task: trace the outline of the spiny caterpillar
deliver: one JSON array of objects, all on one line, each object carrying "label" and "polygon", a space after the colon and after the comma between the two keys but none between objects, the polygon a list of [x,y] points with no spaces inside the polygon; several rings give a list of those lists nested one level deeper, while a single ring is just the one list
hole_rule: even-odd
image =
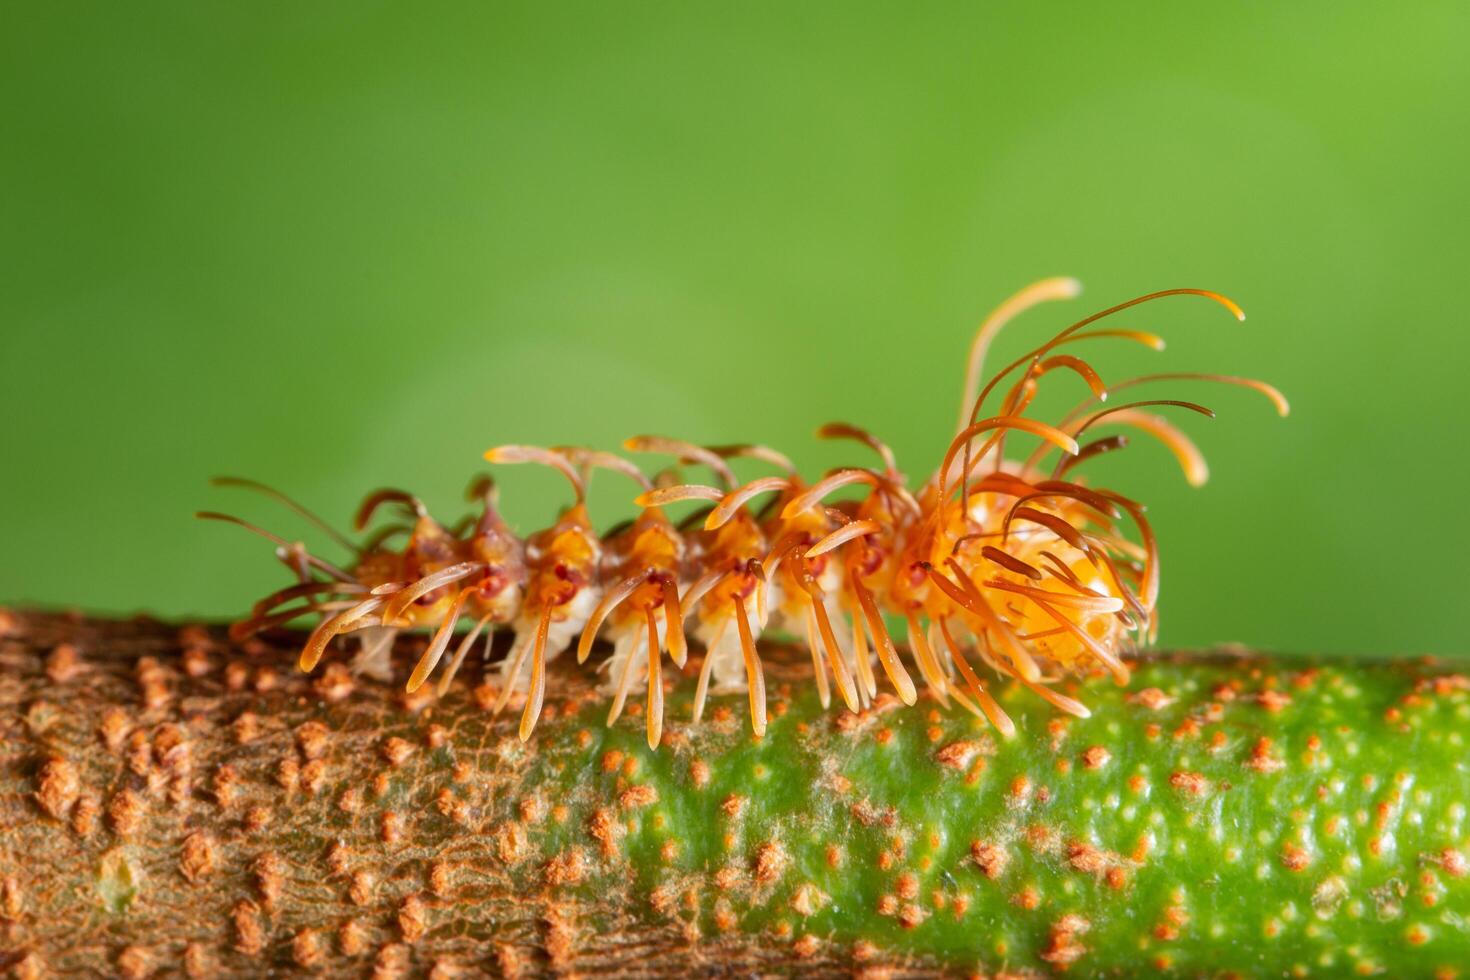
[{"label": "spiny caterpillar", "polygon": [[[1154,639],[1159,582],[1158,546],[1140,502],[1107,489],[1090,487],[1074,474],[1079,463],[1128,445],[1124,433],[1083,440],[1101,427],[1123,427],[1153,436],[1174,453],[1191,485],[1203,484],[1208,470],[1194,442],[1151,408],[1172,407],[1213,417],[1211,410],[1191,401],[1151,399],[1100,408],[1113,392],[1162,381],[1205,381],[1246,387],[1264,394],[1284,417],[1288,402],[1273,386],[1252,379],[1200,373],[1149,374],[1107,385],[1086,360],[1058,349],[1086,340],[1123,340],[1162,350],[1159,336],[1133,329],[1085,329],[1123,310],[1171,295],[1204,296],[1243,321],[1241,308],[1223,295],[1200,289],[1170,289],[1138,297],[1079,320],[979,384],[988,347],[1005,323],[1038,303],[1077,296],[1075,279],[1040,280],[1006,300],[980,325],[970,348],[957,431],[939,467],[912,490],[888,446],[862,428],[837,422],[819,428],[818,437],[859,441],[877,456],[878,465],[841,467],[808,484],[785,455],[762,445],[704,446],[644,435],[623,443],[630,452],[662,454],[709,471],[714,484],[653,481],[623,456],[582,448],[503,445],[485,453],[492,464],[534,463],[556,468],[572,487],[575,502],[549,527],[522,540],[502,521],[488,477],[470,487],[483,511],[451,528],[437,522],[418,499],[400,490],[379,490],[362,501],[354,525],[363,532],[384,504],[403,506],[408,519],[380,526],[358,545],[285,496],[252,481],[226,478],[215,482],[266,491],[322,527],[356,556],[346,570],[265,531],[298,581],[262,599],[232,633],[238,640],[310,613],[323,615],[301,652],[300,669],[310,672],[336,636],[356,632],[362,641],[356,669],[387,674],[392,640],[401,629],[429,628],[433,635],[406,684],[413,692],[440,666],[462,618],[473,622],[437,679],[442,694],[481,634],[508,624],[515,638],[500,666],[499,713],[517,690],[526,692],[518,734],[528,740],[545,700],[547,664],[577,639],[577,662],[586,662],[600,633],[613,643],[605,663],[613,724],[636,678],[646,683],[647,744],[655,748],[663,737],[663,652],[678,669],[687,666],[690,634],[704,649],[691,712],[698,723],[710,690],[747,692],[754,736],[766,731],[766,693],[758,640],[771,629],[804,638],[821,704],[830,706],[832,686],[850,711],[860,711],[878,697],[880,672],[899,699],[912,706],[918,691],[888,625],[902,623],[912,665],[941,706],[953,700],[1009,737],[1016,727],[990,693],[978,667],[1014,680],[1066,713],[1087,717],[1087,707],[1050,686],[1062,676],[1107,671],[1120,685],[1130,680],[1125,658],[1136,641]],[[585,490],[592,470],[613,470],[639,485],[637,517],[599,536],[588,517]],[[1026,416],[1043,380],[1061,370],[1080,377],[1089,395],[1053,425]],[[739,456],[765,464],[777,472],[740,484],[729,464]],[[1011,434],[1037,436],[1039,445],[1020,463],[1003,458]],[[686,500],[708,505],[676,524],[664,509]],[[862,488],[860,500],[827,501],[846,486]],[[993,415],[981,414],[993,394],[999,398]],[[224,514],[199,516],[245,523]]]}]

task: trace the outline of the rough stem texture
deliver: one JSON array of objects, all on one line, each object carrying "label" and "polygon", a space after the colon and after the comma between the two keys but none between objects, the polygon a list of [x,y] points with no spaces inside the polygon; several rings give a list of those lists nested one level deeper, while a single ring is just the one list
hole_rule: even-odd
[{"label": "rough stem texture", "polygon": [[887,698],[862,715],[821,710],[797,666],[772,668],[772,723],[762,742],[750,739],[739,695],[715,699],[702,725],[688,724],[688,680],[673,676],[663,746],[650,752],[636,707],[611,731],[588,671],[562,665],[553,675],[545,716],[529,744],[517,740],[515,712],[491,716],[495,689],[473,669],[442,701],[354,678],[338,665],[307,679],[294,671],[292,645],[232,649],[216,630],[3,612],[0,664],[0,966],[21,977],[83,972],[132,977],[250,975],[307,970],[323,975],[745,974],[755,972],[1129,975],[1147,969],[1187,975],[1455,976],[1470,959],[1469,780],[1462,733],[1470,716],[1470,682],[1449,667],[1419,660],[1369,663],[1258,658],[1225,652],[1157,657],[1144,662],[1131,689],[1087,683],[1092,719],[1062,718],[1023,691],[997,691],[1022,731],[1005,741],[974,718],[926,700],[910,710]]}]

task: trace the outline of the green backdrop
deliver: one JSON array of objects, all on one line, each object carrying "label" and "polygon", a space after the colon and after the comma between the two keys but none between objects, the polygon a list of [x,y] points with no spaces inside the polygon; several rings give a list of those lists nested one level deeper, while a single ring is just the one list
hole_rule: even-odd
[{"label": "green backdrop", "polygon": [[[1183,420],[1211,457],[1213,482],[1192,492],[1159,446],[1142,444],[1092,470],[1098,480],[1147,499],[1163,540],[1163,641],[1365,651],[1463,651],[1470,523],[1465,428],[1467,218],[1470,214],[1470,8],[1463,3],[632,4],[220,3],[7,3],[0,40],[0,321],[4,339],[0,600],[227,616],[284,579],[262,541],[190,518],[197,507],[226,508],[317,541],[270,502],[205,485],[211,473],[244,473],[279,485],[338,520],[369,487],[402,483],[454,513],[483,448],[506,441],[612,444],[637,431],[774,443],[815,473],[848,453],[810,438],[817,423],[848,418],[885,434],[912,475],[934,466],[950,434],[969,331],[991,305],[1032,279],[1066,272],[1085,281],[1084,299],[1030,314],[1001,346],[1003,355],[1100,306],[1155,288],[1204,285],[1237,297],[1251,317],[1239,325],[1203,301],[1167,300],[1119,320],[1169,335],[1165,354],[1129,349],[1099,359],[1105,378],[1152,369],[1206,369],[1260,375],[1286,389],[1295,411],[1283,422],[1249,392],[1191,390],[1221,417]],[[507,512],[525,530],[550,517],[565,493],[549,476],[502,472]],[[608,479],[593,488],[600,516],[625,512],[626,488]]]}]

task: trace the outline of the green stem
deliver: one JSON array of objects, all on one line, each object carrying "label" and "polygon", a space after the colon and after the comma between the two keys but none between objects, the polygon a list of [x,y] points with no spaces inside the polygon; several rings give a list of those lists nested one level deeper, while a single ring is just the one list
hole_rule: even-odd
[{"label": "green stem", "polygon": [[771,720],[764,740],[750,738],[743,695],[715,697],[699,727],[688,724],[690,678],[672,678],[663,746],[650,752],[637,701],[611,731],[588,671],[563,663],[551,674],[545,716],[528,744],[516,738],[516,711],[492,718],[494,691],[471,670],[443,701],[349,678],[339,665],[312,679],[291,671],[291,647],[242,655],[211,635],[161,629],[27,616],[0,646],[1,965],[141,974],[160,969],[243,975],[304,964],[328,975],[357,975],[372,966],[490,970],[654,968],[746,970],[905,962],[948,970],[1125,973],[1432,976],[1470,962],[1470,776],[1462,733],[1470,716],[1470,681],[1441,664],[1175,654],[1140,662],[1131,688],[1086,683],[1091,719],[1064,718],[1021,689],[996,690],[1020,731],[1003,740],[982,721],[924,698],[912,709],[887,699],[861,716],[822,710],[799,665],[771,664]]}]

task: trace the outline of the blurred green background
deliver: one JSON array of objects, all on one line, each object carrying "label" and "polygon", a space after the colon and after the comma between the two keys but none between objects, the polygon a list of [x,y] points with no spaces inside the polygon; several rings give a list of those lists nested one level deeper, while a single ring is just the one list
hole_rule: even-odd
[{"label": "blurred green background", "polygon": [[[1245,391],[1179,388],[1217,408],[1218,420],[1180,419],[1206,449],[1215,476],[1203,491],[1188,490],[1163,449],[1145,441],[1092,469],[1095,480],[1147,499],[1164,544],[1163,634],[1168,645],[1238,640],[1277,648],[1463,652],[1470,524],[1463,374],[1470,363],[1462,288],[1470,262],[1470,7],[1461,2],[1156,4],[220,3],[10,3],[0,33],[0,321],[4,343],[0,600],[226,617],[285,580],[263,541],[189,516],[198,507],[232,510],[313,542],[321,538],[267,501],[205,484],[212,473],[243,473],[278,485],[342,523],[364,490],[405,484],[453,514],[486,446],[509,441],[614,445],[626,434],[657,430],[703,441],[763,440],[789,451],[812,474],[855,453],[811,438],[816,424],[841,417],[878,429],[916,477],[936,464],[951,432],[969,332],[995,303],[1036,277],[1071,273],[1088,286],[1082,300],[1028,314],[1000,347],[1012,355],[1078,316],[1138,293],[1186,284],[1228,292],[1251,314],[1241,325],[1204,301],[1177,298],[1131,312],[1116,324],[1165,331],[1169,350],[1120,349],[1098,359],[1105,379],[1170,368],[1248,373],[1278,383],[1294,401],[1288,421]],[[520,469],[500,473],[508,515],[529,530],[566,499],[554,478]],[[626,486],[605,478],[593,490],[602,518],[626,512]]]}]

